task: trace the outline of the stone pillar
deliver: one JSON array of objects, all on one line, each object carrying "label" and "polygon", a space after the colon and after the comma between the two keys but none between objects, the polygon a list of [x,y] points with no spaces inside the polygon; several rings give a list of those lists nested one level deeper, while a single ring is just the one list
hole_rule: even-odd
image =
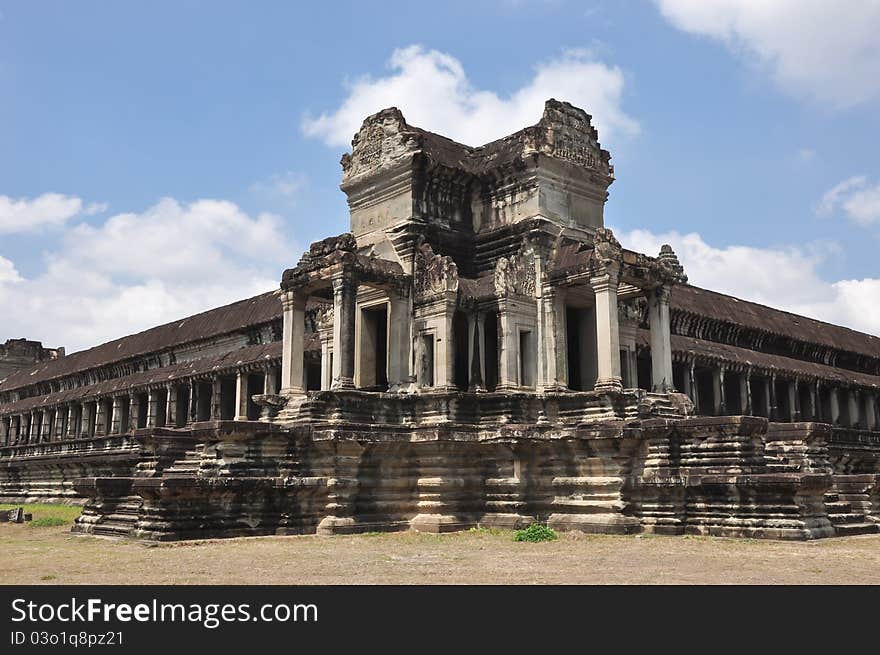
[{"label": "stone pillar", "polygon": [[810,397],[809,400],[809,412],[810,420],[814,421],[818,420],[818,402],[817,385],[810,385],[809,388]]},{"label": "stone pillar", "polygon": [[141,406],[140,398],[138,394],[133,393],[130,394],[129,411],[129,430],[135,430],[138,428],[141,412],[146,411],[146,408]]},{"label": "stone pillar", "polygon": [[76,419],[76,404],[69,404],[67,410],[68,414],[67,427],[67,438],[74,439],[78,436],[79,425]]},{"label": "stone pillar", "polygon": [[146,413],[146,427],[156,427],[156,422],[158,405],[157,390],[150,388],[152,389],[148,389]]},{"label": "stone pillar", "polygon": [[281,393],[287,395],[304,394],[304,346],[305,312],[306,298],[292,292],[287,292],[282,295],[283,321],[283,332],[281,382]]},{"label": "stone pillar", "polygon": [[568,389],[567,342],[565,315],[565,300],[563,292],[553,287],[545,287],[537,299],[538,321],[538,359],[539,390],[555,392]]},{"label": "stone pillar", "polygon": [[113,397],[112,411],[110,425],[110,434],[121,434],[123,431],[123,426],[121,425],[122,413],[122,397],[120,396]]},{"label": "stone pillar", "polygon": [[238,370],[236,380],[236,395],[235,402],[236,412],[234,420],[239,421],[248,421],[247,411],[248,407],[248,374]]},{"label": "stone pillar", "polygon": [[799,421],[801,413],[799,405],[798,383],[797,380],[791,380],[787,386],[789,402],[790,421],[795,422]]},{"label": "stone pillar", "polygon": [[725,368],[720,366],[713,370],[713,411],[716,416],[726,415],[725,388],[724,382],[725,372]]},{"label": "stone pillar", "polygon": [[[354,389],[355,347],[355,324],[357,285],[352,274],[344,274],[333,278],[332,283],[334,308],[333,321],[333,368],[331,389]],[[284,385],[284,373],[282,373],[282,385]]]},{"label": "stone pillar", "polygon": [[519,336],[516,329],[513,315],[502,302],[499,307],[499,313],[498,318],[500,330],[499,377],[497,391],[510,391],[518,388],[520,383],[518,372],[519,365],[518,358]]},{"label": "stone pillar", "polygon": [[[264,393],[269,394],[276,394],[277,380],[278,371],[274,366],[270,366],[265,369],[264,389]],[[326,387],[322,384],[322,389],[328,389],[330,384]],[[322,368],[323,366],[323,354],[322,356]]]},{"label": "stone pillar", "polygon": [[776,378],[775,374],[768,377],[769,395],[768,414],[771,421],[777,421],[781,420],[779,415],[776,394]]},{"label": "stone pillar", "polygon": [[682,392],[686,395],[693,401],[693,383],[691,377],[692,366],[690,362],[685,362],[684,364],[685,368],[683,376],[683,387]]},{"label": "stone pillar", "polygon": [[165,422],[165,426],[172,428],[176,427],[177,419],[177,390],[174,384],[168,384],[165,391],[166,395],[166,403],[165,407],[166,411]]},{"label": "stone pillar", "polygon": [[874,430],[877,425],[877,411],[876,407],[877,403],[875,394],[870,393],[864,393],[865,427],[869,430]]},{"label": "stone pillar", "polygon": [[0,442],[4,445],[9,445],[10,419],[9,417],[3,417],[0,420]]},{"label": "stone pillar", "polygon": [[485,331],[485,320],[486,316],[485,312],[479,312],[477,315],[476,327],[477,333],[476,337],[479,345],[480,351],[479,363],[480,369],[480,378],[482,382],[484,391],[486,389],[485,385],[486,381],[486,356],[487,358]]},{"label": "stone pillar", "polygon": [[829,387],[829,401],[831,414],[829,417],[831,425],[838,425],[840,417],[838,391],[836,387]]},{"label": "stone pillar", "polygon": [[96,401],[96,410],[97,414],[96,417],[95,432],[96,436],[106,436],[108,433],[108,426],[109,418],[107,415],[107,405],[103,398]]},{"label": "stone pillar", "polygon": [[[401,293],[389,292],[388,362],[388,383],[390,392],[398,392],[411,391],[415,381],[413,367],[412,344],[412,303],[410,293]],[[322,389],[323,387],[323,370],[322,372]]]},{"label": "stone pillar", "polygon": [[211,381],[212,385],[210,417],[212,421],[216,421],[221,419],[221,407],[222,385],[221,377],[214,375]]},{"label": "stone pillar", "polygon": [[752,410],[750,370],[744,370],[740,376],[740,406],[742,414],[747,415],[752,415]]},{"label": "stone pillar", "polygon": [[663,393],[674,390],[672,363],[669,305],[670,288],[666,286],[659,286],[648,294],[648,316],[650,331],[650,343],[652,366],[652,391]]},{"label": "stone pillar", "polygon": [[695,361],[692,360],[689,364],[687,374],[692,394],[691,399],[694,404],[696,413],[699,413],[700,404],[699,391],[699,387],[697,383],[695,369]]},{"label": "stone pillar", "polygon": [[620,348],[617,300],[618,280],[618,264],[612,263],[606,267],[606,273],[590,279],[595,296],[596,331],[597,339],[597,368],[598,372],[595,388],[598,391],[622,390],[619,352]]},{"label": "stone pillar", "polygon": [[53,426],[52,421],[51,410],[47,408],[44,408],[41,413],[40,439],[42,442],[51,441],[52,430]]},{"label": "stone pillar", "polygon": [[187,423],[196,423],[199,419],[199,410],[198,406],[199,398],[199,381],[193,378],[190,382],[190,392],[189,415],[189,419]]},{"label": "stone pillar", "polygon": [[322,340],[321,345],[321,389],[326,390],[331,389],[333,372],[332,340]]},{"label": "stone pillar", "polygon": [[82,438],[92,436],[89,434],[90,412],[90,405],[84,402],[80,404],[80,421],[79,436]]},{"label": "stone pillar", "polygon": [[454,308],[448,306],[439,322],[441,332],[435,336],[435,388],[440,389],[451,390],[455,389],[454,380],[454,372],[455,358],[453,334],[453,326]]},{"label": "stone pillar", "polygon": [[849,415],[849,425],[853,427],[858,426],[860,422],[859,419],[859,411],[858,394],[854,389],[850,389],[847,394],[847,398]]}]

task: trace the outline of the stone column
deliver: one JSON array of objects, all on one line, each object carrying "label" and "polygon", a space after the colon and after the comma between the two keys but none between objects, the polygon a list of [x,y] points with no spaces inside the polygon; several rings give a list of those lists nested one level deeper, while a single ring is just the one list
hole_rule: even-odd
[{"label": "stone column", "polygon": [[234,420],[239,421],[248,421],[247,411],[248,407],[248,381],[249,377],[247,373],[238,370],[236,380],[236,395],[235,402],[236,412]]},{"label": "stone column", "polygon": [[499,307],[498,321],[501,333],[500,338],[499,369],[498,391],[511,391],[519,388],[520,384],[518,353],[519,349],[519,335],[516,329],[514,318],[506,303],[502,302]]},{"label": "stone column", "polygon": [[95,433],[96,436],[107,436],[108,419],[107,415],[106,404],[103,399],[98,399],[96,402],[96,410]]},{"label": "stone column", "polygon": [[51,409],[45,408],[41,411],[40,418],[40,442],[51,441],[52,424],[51,417]]},{"label": "stone column", "polygon": [[818,413],[817,409],[818,405],[817,389],[817,385],[810,385],[809,388],[810,397],[809,400],[809,412],[810,420],[814,421],[818,420]]},{"label": "stone column", "polygon": [[3,417],[0,421],[0,441],[4,446],[9,444],[10,421],[9,417]]},{"label": "stone column", "polygon": [[67,427],[67,438],[74,439],[78,436],[79,425],[76,419],[76,404],[69,404],[67,410],[68,414]]},{"label": "stone column", "polygon": [[[274,366],[270,366],[265,369],[264,388],[264,393],[269,394],[275,394],[277,386],[277,377],[278,371]],[[329,383],[326,388],[322,382],[322,389],[329,388]],[[323,366],[323,354],[322,356],[322,368]]]},{"label": "stone column", "polygon": [[155,427],[156,423],[158,404],[157,389],[148,389],[147,404],[146,427]]},{"label": "stone column", "polygon": [[590,282],[595,295],[596,332],[597,340],[597,367],[598,373],[595,387],[596,391],[622,390],[619,350],[620,350],[617,299],[619,265],[612,263],[606,267],[606,274],[591,278]]},{"label": "stone column", "polygon": [[333,278],[332,283],[334,308],[333,321],[333,368],[331,388],[337,390],[354,388],[355,349],[355,324],[357,285],[353,276],[344,274]]},{"label": "stone column", "polygon": [[700,404],[699,389],[696,378],[695,367],[695,361],[691,360],[689,366],[687,373],[692,395],[691,399],[694,404],[696,413],[699,413]]},{"label": "stone column", "polygon": [[141,406],[140,398],[138,394],[133,393],[130,394],[129,413],[129,430],[136,430],[139,424],[141,412],[146,411],[146,408]]},{"label": "stone column", "polygon": [[212,379],[211,407],[210,414],[210,419],[216,421],[221,419],[221,407],[222,385],[221,377],[215,375]]},{"label": "stone column", "polygon": [[172,384],[168,384],[166,388],[166,407],[165,426],[172,428],[176,427],[177,419],[177,388]]},{"label": "stone column", "polygon": [[80,429],[79,433],[80,437],[90,437],[89,431],[90,423],[90,405],[84,402],[80,406]]},{"label": "stone column", "polygon": [[847,394],[847,398],[849,415],[849,426],[855,427],[859,425],[859,406],[857,393],[854,389],[850,389]]},{"label": "stone column", "polygon": [[283,332],[281,382],[281,393],[285,395],[304,394],[304,346],[305,314],[306,299],[300,295],[290,292],[285,292],[282,296],[283,320]]},{"label": "stone column", "polygon": [[750,382],[750,370],[744,370],[740,376],[740,406],[742,414],[751,416],[752,412],[751,406],[752,406]]},{"label": "stone column", "polygon": [[[568,388],[567,341],[565,318],[565,300],[563,292],[553,287],[544,288],[537,300],[538,322],[538,372],[539,376],[538,385],[541,391],[559,392]],[[481,345],[486,343],[482,340]]]},{"label": "stone column", "polygon": [[840,417],[838,391],[836,387],[829,387],[829,401],[831,414],[829,418],[832,425],[838,425]]},{"label": "stone column", "polygon": [[196,423],[199,419],[199,410],[198,406],[199,402],[199,381],[193,378],[190,382],[190,392],[189,415],[189,419],[187,423]]},{"label": "stone column", "polygon": [[776,394],[776,378],[775,374],[768,378],[769,395],[768,414],[771,421],[777,421],[781,420],[779,415]]},{"label": "stone column", "polygon": [[648,294],[648,315],[650,331],[650,342],[652,366],[652,391],[665,393],[674,390],[672,364],[669,303],[670,288],[666,286],[659,286]]},{"label": "stone column", "polygon": [[798,384],[797,380],[793,380],[787,385],[788,389],[790,421],[795,422],[800,421],[800,410],[799,404]]},{"label": "stone column", "polygon": [[321,343],[321,389],[326,390],[330,389],[332,384],[333,369],[332,340],[323,339]]},{"label": "stone column", "polygon": [[[409,293],[389,292],[388,359],[388,383],[390,392],[411,391],[414,383],[414,372],[411,367],[413,362],[412,351],[412,303]],[[323,370],[322,372],[322,389],[323,387]]]},{"label": "stone column", "polygon": [[877,423],[876,396],[871,393],[864,393],[864,407],[866,420],[865,425],[866,429],[873,430],[877,427]]},{"label": "stone column", "polygon": [[725,368],[720,366],[713,370],[713,411],[716,416],[726,415],[725,388],[724,382],[725,372]]},{"label": "stone column", "polygon": [[110,424],[110,434],[119,434],[123,432],[123,426],[121,425],[122,413],[122,396],[115,396],[113,399],[112,410]]}]

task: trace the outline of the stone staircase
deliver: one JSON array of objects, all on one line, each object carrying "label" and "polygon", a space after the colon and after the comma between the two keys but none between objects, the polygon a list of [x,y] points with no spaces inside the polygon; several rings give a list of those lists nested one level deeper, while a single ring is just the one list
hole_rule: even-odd
[{"label": "stone staircase", "polygon": [[824,496],[824,503],[829,519],[834,527],[837,536],[847,536],[863,534],[872,534],[880,532],[880,524],[872,521],[863,514],[855,511],[850,503],[840,498],[840,494],[836,491],[829,491]]},{"label": "stone staircase", "polygon": [[201,467],[203,444],[198,444],[192,449],[185,452],[182,457],[176,460],[164,470],[163,475],[166,476],[180,477],[197,476]]},{"label": "stone staircase", "polygon": [[78,522],[91,524],[89,532],[95,535],[115,537],[127,537],[131,535],[137,522],[142,500],[141,496],[126,496],[114,500],[111,506],[102,507],[100,516],[95,516],[94,520],[90,520],[88,507],[84,510],[84,514]]},{"label": "stone staircase", "polygon": [[665,418],[672,419],[681,418],[681,413],[675,407],[667,393],[646,392],[646,399],[652,409],[652,413],[658,418]]}]

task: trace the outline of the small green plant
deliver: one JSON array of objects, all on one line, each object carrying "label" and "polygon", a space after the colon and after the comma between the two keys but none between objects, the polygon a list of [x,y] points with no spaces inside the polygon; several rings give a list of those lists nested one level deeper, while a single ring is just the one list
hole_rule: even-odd
[{"label": "small green plant", "polygon": [[55,516],[50,516],[48,517],[39,518],[28,523],[29,526],[37,528],[42,527],[54,527],[66,525],[69,522],[63,518]]},{"label": "small green plant", "polygon": [[53,575],[49,574],[51,575],[44,575],[40,577],[41,582],[42,581],[49,581],[56,580],[57,576]]},{"label": "small green plant", "polygon": [[528,528],[521,530],[514,531],[514,541],[535,542],[539,542],[556,540],[558,536],[554,530],[545,525],[538,523],[532,523]]}]

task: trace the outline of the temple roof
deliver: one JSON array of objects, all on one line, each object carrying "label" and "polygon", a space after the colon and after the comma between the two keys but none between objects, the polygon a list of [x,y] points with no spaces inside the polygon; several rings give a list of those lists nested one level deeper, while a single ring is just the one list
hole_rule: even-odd
[{"label": "temple roof", "polygon": [[880,359],[880,337],[792,313],[687,284],[672,287],[670,305],[675,309],[787,337],[793,340],[816,344]]},{"label": "temple roof", "polygon": [[165,351],[172,347],[205,339],[277,320],[281,314],[281,304],[276,291],[272,291],[159,326],[56,359],[44,361],[15,371],[0,382],[0,392],[74,374],[147,354]]}]

